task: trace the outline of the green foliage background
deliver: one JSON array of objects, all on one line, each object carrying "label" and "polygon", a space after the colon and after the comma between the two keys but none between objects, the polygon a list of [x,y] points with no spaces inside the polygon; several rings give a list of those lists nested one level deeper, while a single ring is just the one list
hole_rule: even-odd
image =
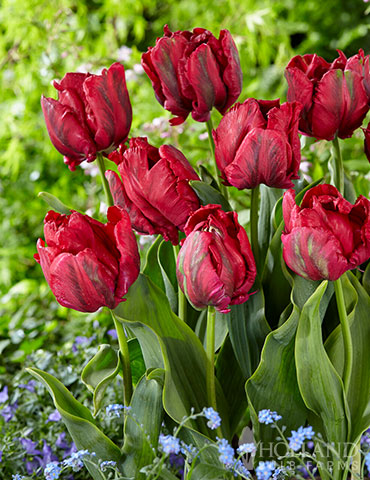
[{"label": "green foliage background", "polygon": [[[294,54],[314,52],[330,60],[335,57],[337,47],[350,56],[362,48],[369,54],[369,7],[361,0],[312,0],[305,2],[294,0],[218,0],[211,2],[204,0],[91,0],[86,2],[69,0],[42,1],[38,0],[2,0],[0,7],[0,290],[0,372],[10,371],[30,352],[41,347],[45,341],[55,342],[67,317],[82,319],[76,313],[67,311],[57,305],[44,281],[41,270],[33,259],[36,239],[42,235],[42,222],[48,207],[37,197],[38,191],[48,191],[76,209],[89,209],[98,216],[101,188],[99,180],[88,176],[80,168],[74,173],[69,172],[62,158],[49,141],[40,106],[40,95],[55,96],[51,81],[78,69],[98,72],[118,59],[121,47],[126,46],[133,50],[128,62],[123,62],[134,78],[128,84],[134,113],[132,135],[147,134],[143,126],[157,117],[170,117],[155,100],[149,80],[137,70],[141,55],[162,33],[163,25],[167,23],[174,30],[192,29],[197,26],[208,28],[216,35],[222,27],[230,30],[239,49],[244,77],[244,88],[240,100],[250,96],[268,98],[285,97],[284,67]],[[178,143],[192,162],[207,161],[208,152],[198,138],[205,126],[190,121],[180,142],[174,132],[170,140]],[[354,140],[354,147],[347,158],[366,174],[369,168],[359,141]],[[158,146],[163,141],[156,132],[152,134],[151,141]],[[361,191],[361,177],[357,185]],[[68,329],[62,335],[68,335]]]}]

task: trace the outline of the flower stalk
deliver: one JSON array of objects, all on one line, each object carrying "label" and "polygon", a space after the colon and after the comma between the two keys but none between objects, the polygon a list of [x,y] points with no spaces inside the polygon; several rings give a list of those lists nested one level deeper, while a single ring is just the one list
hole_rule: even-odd
[{"label": "flower stalk", "polygon": [[106,199],[107,206],[113,206],[114,204],[112,195],[109,186],[108,182],[105,176],[105,164],[103,156],[100,152],[97,155],[97,162],[101,176],[104,191]]},{"label": "flower stalk", "polygon": [[210,147],[214,164],[214,175],[218,185],[220,193],[226,198],[226,201],[228,198],[228,194],[227,189],[222,183],[221,179],[219,175],[219,172],[215,158],[215,145],[212,133],[213,128],[213,124],[211,116],[207,121],[206,124],[209,142]]},{"label": "flower stalk", "polygon": [[344,190],[344,172],[342,159],[340,147],[338,138],[339,137],[335,136],[332,142],[332,146],[331,169],[331,174],[332,184],[336,187],[343,196]]},{"label": "flower stalk", "polygon": [[113,311],[111,311],[112,316],[117,334],[120,352],[120,356],[122,364],[123,374],[124,396],[124,405],[129,407],[133,391],[132,380],[132,375],[130,361],[128,345],[126,335],[123,327],[120,321],[116,317]]}]

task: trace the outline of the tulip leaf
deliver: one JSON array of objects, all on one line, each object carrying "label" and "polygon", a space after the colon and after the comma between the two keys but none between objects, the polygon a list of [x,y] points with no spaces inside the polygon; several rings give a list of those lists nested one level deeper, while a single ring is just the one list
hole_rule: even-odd
[{"label": "tulip leaf", "polygon": [[160,245],[158,249],[158,264],[160,268],[163,280],[166,295],[170,304],[172,310],[177,314],[178,304],[178,292],[177,294],[178,287],[176,275],[176,263],[174,258],[173,247],[171,243],[163,240]]},{"label": "tulip leaf", "polygon": [[363,286],[369,296],[370,294],[370,262],[369,262],[366,268],[362,278]]},{"label": "tulip leaf", "polygon": [[240,305],[235,305],[231,306],[231,311],[228,315],[228,325],[229,333],[234,352],[244,377],[244,381],[248,379],[253,373],[257,367],[260,360],[260,354],[264,342],[267,335],[271,330],[266,321],[264,310],[264,299],[263,292],[260,290],[251,295],[247,302]]},{"label": "tulip leaf", "polygon": [[104,344],[99,346],[98,352],[95,355],[84,368],[81,375],[81,380],[93,394],[94,411],[93,415],[96,416],[100,408],[106,388],[116,377],[120,370],[120,363],[119,352],[115,351],[110,345]]},{"label": "tulip leaf", "polygon": [[230,205],[224,196],[217,190],[207,183],[200,181],[195,180],[191,180],[189,183],[199,198],[202,205],[204,206],[210,204],[215,204],[220,205],[225,212],[229,211],[233,211]]},{"label": "tulip leaf", "polygon": [[53,210],[61,214],[64,214],[68,215],[72,213],[71,209],[64,204],[55,196],[47,192],[39,192],[38,197],[45,201]]},{"label": "tulip leaf", "polygon": [[[166,412],[179,423],[186,416],[190,415],[192,407],[197,413],[209,404],[206,392],[206,375],[207,357],[199,339],[186,323],[180,320],[172,311],[165,295],[149,278],[141,274],[133,285],[129,289],[126,302],[120,304],[115,310],[116,317],[126,323],[137,336],[141,343],[140,333],[136,328],[137,322],[142,323],[155,333],[160,345],[166,373],[163,399]],[[223,420],[223,428],[227,436],[228,411],[223,393],[216,382],[217,396],[217,407]],[[195,421],[189,421],[189,426],[210,435],[203,418],[199,418]],[[145,346],[142,345],[143,354],[145,358]]]},{"label": "tulip leaf", "polygon": [[201,463],[196,466],[192,472],[191,476],[191,480],[217,480],[225,478],[225,467],[220,466],[216,466],[212,464]]},{"label": "tulip leaf", "polygon": [[[228,332],[228,325],[227,321],[228,315],[216,311],[215,332],[215,352],[218,351],[224,342]],[[206,347],[207,318],[207,310],[203,310],[199,316],[195,329],[195,333],[202,343],[205,349]]]},{"label": "tulip leaf", "polygon": [[234,434],[238,434],[237,429],[241,420],[243,417],[247,408],[247,400],[244,387],[245,379],[242,373],[241,369],[235,356],[229,335],[227,336],[217,356],[216,367],[216,375],[225,394],[232,415],[230,417],[230,426],[231,438]]},{"label": "tulip leaf", "polygon": [[263,261],[266,255],[272,236],[272,226],[271,222],[272,216],[272,212],[277,202],[282,195],[282,189],[271,188],[261,183],[260,188],[260,201],[258,221],[258,239],[260,259]]},{"label": "tulip leaf", "polygon": [[[351,272],[347,272],[341,279],[352,339],[353,355],[353,364],[351,378],[347,397],[351,420],[351,429],[349,441],[356,443],[364,431],[370,427],[370,357],[369,353],[370,331],[370,324],[367,320],[369,316],[370,308],[370,297],[357,279]],[[343,375],[344,357],[344,352],[343,339],[341,333],[341,326],[339,325],[328,338],[325,344],[328,354],[339,374]]]},{"label": "tulip leaf", "polygon": [[126,457],[123,467],[123,471],[124,475],[139,480],[145,480],[146,474],[140,472],[141,468],[151,464],[156,456],[155,451],[157,445],[163,417],[162,395],[164,380],[164,371],[160,369],[147,371],[145,375],[141,378],[133,394],[131,402],[131,408],[125,420],[124,431],[124,443],[122,450]]},{"label": "tulip leaf", "polygon": [[141,349],[140,344],[136,338],[131,338],[133,339],[128,340],[128,344],[130,363],[132,377],[132,381],[134,386],[138,383],[139,379],[144,375],[146,367]]},{"label": "tulip leaf", "polygon": [[[116,445],[96,427],[94,419],[92,415],[88,409],[75,399],[65,386],[61,382],[51,375],[43,371],[36,368],[27,368],[26,371],[44,384],[47,388],[54,402],[55,406],[61,415],[64,422],[78,450],[87,450],[96,454],[96,458],[102,460],[111,460],[116,461],[119,466],[123,458],[118,446]],[[86,466],[89,472],[95,480],[101,480],[101,474],[97,468],[91,461],[87,461]]]},{"label": "tulip leaf", "polygon": [[[265,445],[275,441],[276,431],[267,426],[260,424],[257,419],[257,415],[260,410],[268,408],[282,415],[284,424],[289,432],[304,424],[309,412],[304,403],[298,386],[295,359],[295,341],[298,324],[302,308],[316,289],[318,282],[313,282],[306,280],[299,276],[295,276],[293,280],[293,288],[291,296],[293,309],[288,319],[277,329],[272,331],[267,337],[261,356],[261,361],[257,369],[246,384],[246,388],[254,429],[255,440],[261,440]],[[323,318],[331,297],[333,289],[328,289],[325,293],[320,305],[320,317]]]},{"label": "tulip leaf", "polygon": [[325,350],[322,339],[320,308],[320,302],[327,288],[328,281],[324,281],[305,304],[301,313],[296,336],[295,355],[298,383],[302,397],[307,407],[321,419],[323,426],[322,435],[327,442],[346,442],[348,430],[346,414],[347,406],[345,401],[342,381]]},{"label": "tulip leaf", "polygon": [[161,269],[158,263],[158,251],[163,239],[159,234],[148,250],[146,255],[145,264],[143,268],[143,273],[149,276],[155,284],[165,292],[165,287],[162,274]]}]

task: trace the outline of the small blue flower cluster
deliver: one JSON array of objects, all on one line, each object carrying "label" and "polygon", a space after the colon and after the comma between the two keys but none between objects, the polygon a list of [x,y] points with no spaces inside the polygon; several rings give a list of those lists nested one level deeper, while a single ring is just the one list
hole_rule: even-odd
[{"label": "small blue flower cluster", "polygon": [[111,404],[106,407],[106,414],[111,417],[118,417],[118,419],[121,415],[121,411],[122,412],[126,413],[132,408],[130,407],[119,404]]},{"label": "small blue flower cluster", "polygon": [[247,444],[243,444],[239,445],[238,450],[237,448],[237,453],[240,455],[251,453],[253,453],[256,449],[256,447],[254,443],[245,443]]},{"label": "small blue flower cluster", "polygon": [[292,450],[296,452],[300,450],[305,440],[307,439],[311,440],[315,434],[311,426],[305,427],[300,426],[297,431],[291,431],[291,437],[288,437],[289,442],[289,446]]},{"label": "small blue flower cluster", "polygon": [[12,476],[12,480],[24,480],[25,478],[26,477],[19,475],[21,474],[13,474]]},{"label": "small blue flower cluster", "polygon": [[80,471],[84,466],[83,462],[83,458],[87,456],[93,456],[97,455],[93,452],[90,453],[88,450],[82,450],[73,453],[61,463],[54,461],[47,464],[44,470],[44,475],[46,480],[58,480],[63,467],[71,467],[74,472]]},{"label": "small blue flower cluster", "polygon": [[213,430],[221,426],[221,419],[219,414],[211,407],[207,407],[209,408],[204,408],[202,412],[204,416],[208,419],[207,426],[211,429]]},{"label": "small blue flower cluster", "polygon": [[257,479],[260,480],[269,480],[274,472],[275,468],[276,465],[274,461],[260,461],[258,465],[255,470],[256,471]]},{"label": "small blue flower cluster", "polygon": [[277,414],[277,412],[274,412],[268,409],[264,409],[258,412],[258,419],[259,423],[266,424],[266,425],[274,423],[274,422],[279,420],[283,417],[282,416]]},{"label": "small blue flower cluster", "polygon": [[226,439],[220,439],[216,436],[217,440],[219,456],[219,460],[225,465],[228,466],[232,465],[235,461],[234,454],[234,450],[231,445],[230,445]]},{"label": "small blue flower cluster", "polygon": [[100,469],[104,472],[109,468],[115,468],[117,465],[118,464],[114,461],[102,461],[100,464]]},{"label": "small blue flower cluster", "polygon": [[159,443],[162,450],[165,454],[175,454],[179,453],[180,449],[180,443],[179,439],[171,435],[168,435],[160,434],[159,439]]}]

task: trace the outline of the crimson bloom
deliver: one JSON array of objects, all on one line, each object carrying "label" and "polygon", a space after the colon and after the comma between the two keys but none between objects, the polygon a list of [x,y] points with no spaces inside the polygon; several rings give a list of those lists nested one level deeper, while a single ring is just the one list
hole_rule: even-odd
[{"label": "crimson bloom", "polygon": [[104,69],[100,75],[77,73],[67,73],[59,83],[55,81],[54,85],[58,92],[58,100],[42,96],[41,103],[48,131],[51,141],[55,147],[64,156],[64,160],[72,172],[85,158],[89,163],[96,158],[98,152],[108,153],[127,140],[132,120],[132,111],[126,84],[124,67],[119,63],[114,63],[108,70]]},{"label": "crimson bloom", "polygon": [[327,184],[315,186],[304,195],[300,208],[295,202],[294,190],[288,190],[283,196],[283,210],[285,229],[282,235],[283,251],[284,260],[291,269],[302,277],[313,280],[319,280],[323,279],[336,280],[345,272],[358,266],[370,258],[370,201],[361,195],[354,205],[344,199],[335,187]]},{"label": "crimson bloom", "polygon": [[191,304],[197,309],[203,309],[210,305],[215,307],[219,312],[226,313],[230,311],[229,305],[240,304],[246,301],[250,296],[249,292],[254,282],[256,275],[256,266],[246,231],[239,225],[236,212],[224,212],[219,205],[208,205],[196,211],[189,219],[185,227],[186,238],[179,252],[177,263],[177,277],[180,287],[186,295]]},{"label": "crimson bloom", "polygon": [[110,207],[107,214],[108,224],[103,224],[86,215],[74,211],[69,215],[63,215],[50,210],[46,215],[44,231],[47,247],[41,238],[37,243],[38,252],[35,256],[36,261],[40,264],[47,281],[58,302],[63,306],[84,312],[93,312],[104,305],[112,309],[122,301],[129,288],[135,281],[139,274],[140,260],[135,237],[132,231],[129,218],[126,212],[118,207]]},{"label": "crimson bloom", "polygon": [[293,186],[292,179],[299,178],[297,174],[299,168],[301,155],[298,131],[298,125],[301,106],[296,102],[279,105],[279,100],[267,101],[248,99],[243,103],[237,103],[222,119],[219,125],[213,132],[215,147],[216,162],[226,185],[233,185],[239,189],[253,188],[263,183],[271,187],[282,188],[288,188]]},{"label": "crimson bloom", "polygon": [[210,117],[210,112],[215,106],[223,115],[239,96],[242,88],[242,75],[238,53],[234,42],[228,30],[221,30],[219,40],[210,32],[202,28],[196,28],[192,31],[179,31],[172,33],[166,24],[164,28],[164,36],[157,39],[155,47],[150,47],[142,57],[142,66],[152,82],[156,97],[162,106],[176,116],[171,120],[171,124],[175,125],[183,123],[191,111],[194,120],[205,123]]},{"label": "crimson bloom", "polygon": [[365,71],[369,61],[361,49],[357,55],[347,59],[343,52],[338,50],[339,57],[330,63],[315,54],[298,55],[291,59],[286,68],[285,74],[288,84],[288,90],[287,95],[288,101],[299,101],[303,105],[303,109],[299,126],[301,133],[321,139],[332,140],[336,135],[341,138],[351,137],[355,129],[361,126],[363,120],[369,108],[368,104],[370,96],[370,73]]},{"label": "crimson bloom", "polygon": [[200,180],[198,176],[185,157],[178,149],[169,145],[162,145],[159,149],[149,144],[146,138],[130,138],[130,147],[122,152],[114,152],[108,157],[117,163],[122,181],[115,172],[109,170],[106,174],[115,203],[128,211],[133,228],[139,233],[148,234],[161,234],[166,240],[170,240],[174,245],[178,244],[178,231],[183,230],[189,215],[199,207],[199,199],[189,184],[189,180]]}]

